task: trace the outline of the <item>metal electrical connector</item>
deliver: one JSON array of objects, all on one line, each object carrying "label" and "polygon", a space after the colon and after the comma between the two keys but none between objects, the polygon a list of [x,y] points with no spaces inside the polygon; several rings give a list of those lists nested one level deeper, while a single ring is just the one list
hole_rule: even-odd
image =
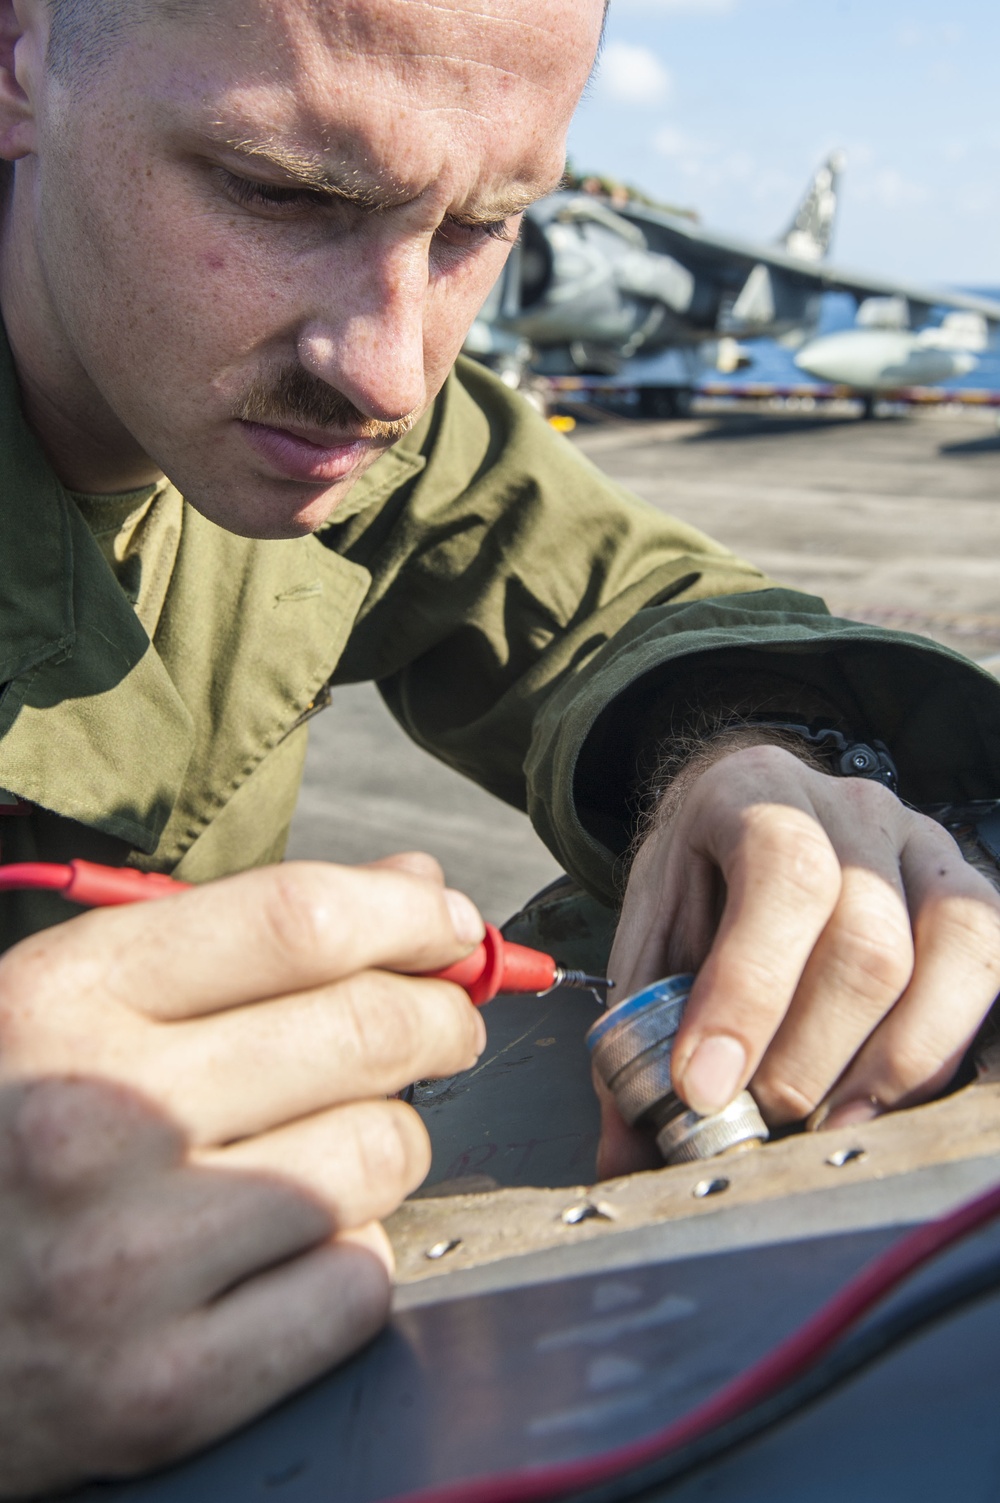
[{"label": "metal electrical connector", "polygon": [[750,1092],[742,1091],[725,1109],[709,1116],[699,1116],[678,1097],[672,1087],[671,1066],[674,1041],[695,978],[688,973],[660,980],[611,1009],[588,1030],[586,1040],[596,1069],[612,1093],[625,1123],[650,1129],[667,1164],[708,1159],[737,1146],[768,1139],[768,1131]]}]

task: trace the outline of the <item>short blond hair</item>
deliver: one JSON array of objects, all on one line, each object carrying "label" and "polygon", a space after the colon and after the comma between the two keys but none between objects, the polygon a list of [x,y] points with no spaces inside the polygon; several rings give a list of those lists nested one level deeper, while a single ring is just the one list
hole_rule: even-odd
[{"label": "short blond hair", "polygon": [[69,84],[88,80],[113,53],[134,27],[156,18],[189,18],[205,8],[208,0],[48,0],[51,27],[46,61],[50,70],[61,82]]}]

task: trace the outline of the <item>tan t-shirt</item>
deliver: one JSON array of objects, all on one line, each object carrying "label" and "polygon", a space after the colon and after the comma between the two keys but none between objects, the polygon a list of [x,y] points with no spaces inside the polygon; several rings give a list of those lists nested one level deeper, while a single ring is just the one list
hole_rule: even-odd
[{"label": "tan t-shirt", "polygon": [[129,492],[107,495],[70,493],[103,555],[149,636],[154,635],[170,579],[170,567],[157,567],[157,562],[167,554],[172,560],[176,547],[174,532],[180,520],[177,510],[161,503],[170,487],[164,478],[158,483]]}]

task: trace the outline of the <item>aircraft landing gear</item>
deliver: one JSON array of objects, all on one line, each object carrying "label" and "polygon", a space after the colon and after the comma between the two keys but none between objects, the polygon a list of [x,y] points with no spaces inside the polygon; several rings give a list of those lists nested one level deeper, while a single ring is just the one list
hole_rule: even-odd
[{"label": "aircraft landing gear", "polygon": [[638,411],[642,417],[661,420],[667,420],[685,417],[689,414],[693,394],[690,388],[682,387],[649,387],[640,387],[638,394]]}]

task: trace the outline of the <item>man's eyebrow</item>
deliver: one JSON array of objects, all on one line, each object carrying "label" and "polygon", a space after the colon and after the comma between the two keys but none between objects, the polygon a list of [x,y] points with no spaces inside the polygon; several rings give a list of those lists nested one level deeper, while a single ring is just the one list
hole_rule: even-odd
[{"label": "man's eyebrow", "polygon": [[246,159],[248,164],[276,168],[300,186],[314,191],[349,200],[363,207],[373,209],[389,207],[405,201],[406,193],[369,179],[355,169],[335,167],[319,157],[314,157],[274,139],[258,140],[237,136],[219,135],[214,140],[233,154]]},{"label": "man's eyebrow", "polygon": [[449,218],[469,226],[489,225],[521,213],[540,197],[544,195],[524,189],[509,189],[483,206],[457,210],[450,214]]},{"label": "man's eyebrow", "polygon": [[[368,212],[383,211],[406,204],[412,199],[401,184],[389,184],[368,176],[355,168],[338,168],[321,159],[272,139],[258,141],[243,137],[221,135],[214,138],[217,143],[251,164],[276,168],[302,188],[351,203]],[[492,224],[521,213],[541,195],[525,187],[513,186],[483,204],[457,210],[449,217],[471,226]]]}]

